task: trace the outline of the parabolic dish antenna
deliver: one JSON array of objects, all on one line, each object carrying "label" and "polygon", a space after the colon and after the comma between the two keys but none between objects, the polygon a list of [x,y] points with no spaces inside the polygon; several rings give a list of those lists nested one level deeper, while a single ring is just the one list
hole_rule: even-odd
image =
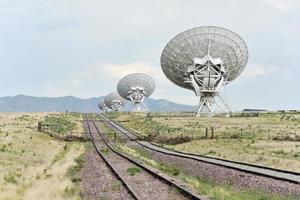
[{"label": "parabolic dish antenna", "polygon": [[125,99],[131,101],[133,104],[133,112],[147,112],[148,110],[144,104],[143,102],[145,97],[149,97],[153,92],[155,88],[155,83],[153,79],[149,76],[141,73],[135,73],[126,76],[121,79],[118,84],[117,89],[118,92],[120,96],[121,96]]},{"label": "parabolic dish antenna", "polygon": [[106,112],[110,111],[109,110],[109,108],[105,105],[103,100],[98,103],[98,108],[103,111]]},{"label": "parabolic dish antenna", "polygon": [[[181,87],[188,89],[193,90],[197,96],[200,96],[200,104],[197,112],[197,116],[204,115],[213,115],[215,104],[220,108],[227,113],[230,111],[230,108],[219,94],[222,88],[240,75],[246,66],[248,59],[248,50],[246,44],[240,36],[233,32],[225,28],[210,26],[204,26],[202,27],[192,28],[177,35],[167,44],[162,53],[161,58],[161,66],[164,73],[169,80]],[[216,102],[215,97],[219,97],[222,102]]]},{"label": "parabolic dish antenna", "polygon": [[106,96],[105,95],[104,102],[104,103],[106,106],[114,111],[118,111],[120,110],[123,105],[124,107],[125,102],[123,98],[118,95],[118,94],[114,92],[115,93],[111,93]]}]

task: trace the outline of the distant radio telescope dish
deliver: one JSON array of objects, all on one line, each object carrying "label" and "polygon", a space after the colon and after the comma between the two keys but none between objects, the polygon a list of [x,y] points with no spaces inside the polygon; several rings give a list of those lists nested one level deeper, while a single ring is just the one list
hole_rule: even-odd
[{"label": "distant radio telescope dish", "polygon": [[104,102],[104,103],[106,106],[114,111],[118,111],[124,106],[125,102],[123,98],[121,97],[116,93],[111,93],[106,96],[105,95]]},{"label": "distant radio telescope dish", "polygon": [[106,112],[110,111],[109,110],[109,108],[105,105],[103,100],[98,103],[98,108],[103,111]]},{"label": "distant radio telescope dish", "polygon": [[[162,53],[161,58],[161,66],[164,73],[169,80],[181,87],[188,89],[193,90],[197,96],[200,96],[200,104],[197,112],[197,116],[204,115],[212,115],[214,112],[214,106],[215,104],[220,108],[227,113],[230,111],[230,108],[219,94],[222,88],[240,75],[246,66],[248,59],[248,50],[246,44],[240,36],[233,32],[225,28],[210,26],[204,26],[202,27],[192,28],[177,35],[167,44]],[[218,96],[222,103],[218,103],[215,99]]]},{"label": "distant radio telescope dish", "polygon": [[117,89],[118,92],[120,96],[121,96],[125,99],[131,101],[133,104],[133,112],[147,112],[148,110],[144,104],[143,102],[145,97],[149,97],[153,92],[155,88],[155,83],[153,79],[149,76],[145,74],[139,73],[135,73],[126,76],[121,79],[118,84]]}]

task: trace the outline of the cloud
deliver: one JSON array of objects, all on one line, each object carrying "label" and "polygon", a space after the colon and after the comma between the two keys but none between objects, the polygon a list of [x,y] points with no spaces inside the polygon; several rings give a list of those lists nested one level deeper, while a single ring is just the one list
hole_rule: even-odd
[{"label": "cloud", "polygon": [[254,65],[246,67],[245,71],[244,72],[243,71],[244,77],[253,77],[265,75],[267,74],[267,70],[265,66],[263,65],[257,64],[259,65]]},{"label": "cloud", "polygon": [[103,69],[106,73],[107,72],[110,77],[115,78],[120,78],[126,75],[133,73],[144,73],[153,77],[158,77],[160,76],[156,76],[160,73],[162,73],[161,69],[150,64],[145,62],[134,62],[136,63],[124,64],[109,64],[104,66]]},{"label": "cloud", "polygon": [[116,83],[123,77],[129,74],[136,73],[143,73],[148,75],[155,79],[155,81],[161,83],[167,81],[164,77],[160,68],[146,62],[138,61],[133,63],[121,64],[104,64],[100,63],[92,64],[91,66],[82,68],[82,72],[72,73],[69,78],[73,85],[77,85],[77,86],[86,84],[107,83],[107,84],[112,83]]},{"label": "cloud", "polygon": [[241,77],[244,78],[254,78],[262,76],[266,76],[269,75],[277,70],[277,67],[273,66],[268,66],[261,64],[251,64],[248,66],[246,66],[245,70],[242,72]]},{"label": "cloud", "polygon": [[77,94],[81,94],[86,97],[95,95],[95,91],[104,91],[105,96],[105,92],[114,91],[118,82],[123,76],[134,73],[142,73],[146,74],[150,76],[155,80],[156,84],[162,86],[170,82],[164,77],[163,73],[160,68],[150,64],[146,62],[133,62],[135,63],[121,64],[105,64],[97,63],[80,69],[67,75],[63,81],[48,84],[44,91],[45,94],[50,93],[55,96],[63,93],[63,89],[68,94],[72,93]]},{"label": "cloud", "polygon": [[299,0],[266,0],[264,1],[272,7],[282,12],[286,12],[293,8],[294,8],[300,5],[300,4]]}]

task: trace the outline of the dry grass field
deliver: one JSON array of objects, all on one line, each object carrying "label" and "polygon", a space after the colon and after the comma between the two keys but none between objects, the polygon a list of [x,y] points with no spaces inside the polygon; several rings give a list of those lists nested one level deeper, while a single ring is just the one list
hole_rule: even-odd
[{"label": "dry grass field", "polygon": [[[164,116],[152,114],[150,118],[142,114],[135,114],[122,113],[118,114],[108,114],[108,116],[115,120],[120,121],[122,124],[140,134],[141,136],[162,144],[166,147],[177,150],[205,155],[260,165],[288,170],[300,172],[300,113],[273,113],[261,114],[257,117],[218,117],[206,118],[208,117],[197,118],[190,116],[184,117],[170,114]],[[214,138],[211,138],[212,134],[211,127],[213,127]],[[208,131],[206,139],[206,127]]]},{"label": "dry grass field", "polygon": [[26,199],[30,200],[39,199],[47,200],[54,199],[80,199],[80,191],[77,184],[73,182],[70,176],[70,171],[76,164],[76,160],[84,151],[84,145],[76,142],[68,143],[56,140],[43,133],[37,132],[37,123],[45,119],[46,113],[0,113],[0,194],[0,200],[20,200]]}]

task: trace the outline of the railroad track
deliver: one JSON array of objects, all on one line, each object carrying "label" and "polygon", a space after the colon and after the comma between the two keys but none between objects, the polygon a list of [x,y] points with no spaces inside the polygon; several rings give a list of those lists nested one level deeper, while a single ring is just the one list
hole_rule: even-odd
[{"label": "railroad track", "polygon": [[144,148],[167,155],[177,156],[178,157],[190,159],[201,162],[203,162],[224,167],[244,172],[269,178],[285,181],[293,183],[300,184],[300,173],[272,168],[234,161],[222,159],[206,156],[196,154],[188,153],[172,150],[165,148],[153,143],[144,141],[140,141],[138,135],[132,131],[124,127],[117,123],[110,120],[103,116],[104,115],[99,114],[101,117],[103,119],[117,131]]},{"label": "railroad track", "polygon": [[87,114],[85,114],[85,121],[87,125],[88,132],[89,136],[90,134],[91,140],[95,149],[97,153],[102,159],[115,176],[122,184],[130,195],[131,195],[133,199],[138,200],[139,198],[131,188],[126,182],[120,175],[113,167],[111,163],[109,161],[97,147],[95,140],[95,139],[92,133],[91,128]]},{"label": "railroad track", "polygon": [[[94,120],[90,120],[87,114],[85,114],[85,119],[87,126],[87,128],[92,140],[92,142],[97,152],[116,176],[120,180],[124,186],[134,199],[139,200],[144,199],[185,199],[202,200],[206,200],[207,198],[199,195],[189,188],[189,186],[175,180],[133,159],[124,154],[117,151],[115,149],[108,141],[102,132],[96,124]],[[160,198],[155,198],[154,196],[146,197],[143,190],[150,189],[148,188],[142,188],[136,189],[139,187],[134,184],[133,185],[131,180],[134,179],[122,174],[122,167],[124,172],[124,166],[135,166],[141,169],[145,175],[142,180],[139,180],[141,186],[146,182],[151,187],[159,186],[158,191],[156,191],[156,195],[160,195]],[[172,197],[163,197],[163,192],[174,192],[173,188],[176,188],[181,194],[174,193],[176,195],[180,195],[180,198]],[[113,156],[113,159],[109,159],[107,155],[100,150],[109,149],[110,151],[109,157]],[[121,169],[120,166],[120,162],[123,162]]]}]

